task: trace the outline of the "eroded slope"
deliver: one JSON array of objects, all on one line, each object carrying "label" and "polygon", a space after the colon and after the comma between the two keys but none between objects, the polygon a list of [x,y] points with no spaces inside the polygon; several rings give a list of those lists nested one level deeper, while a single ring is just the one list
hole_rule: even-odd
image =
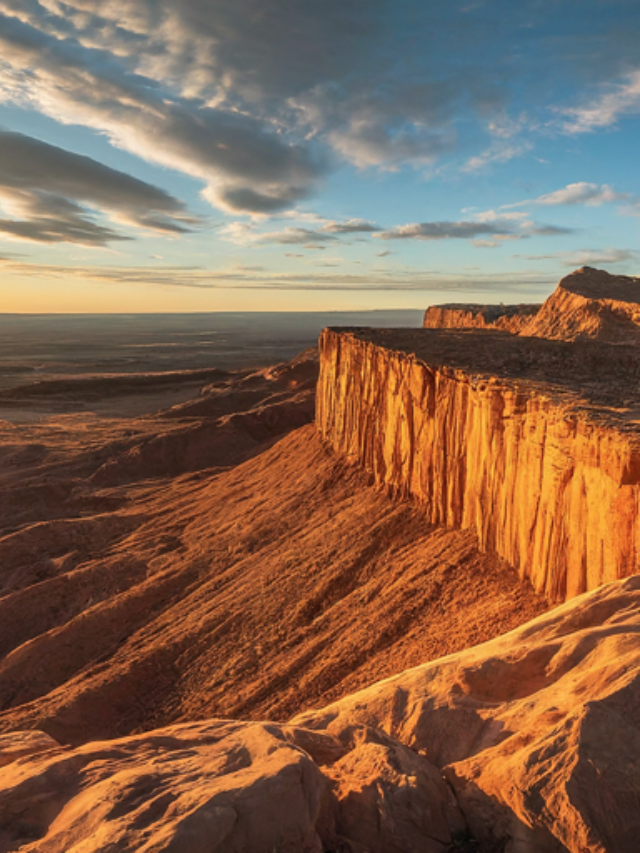
[{"label": "eroded slope", "polygon": [[[126,733],[179,720],[226,716],[286,718],[302,708],[317,705],[385,675],[499,634],[537,613],[546,606],[494,557],[478,554],[474,533],[430,529],[420,509],[390,500],[365,484],[365,478],[323,447],[312,425],[295,432],[252,460],[221,474],[204,472],[139,489],[138,497],[119,512],[28,529],[0,541],[6,584],[0,607],[4,660],[0,666],[1,728],[37,726],[69,742]],[[35,550],[52,549],[46,576],[33,572]]]}]

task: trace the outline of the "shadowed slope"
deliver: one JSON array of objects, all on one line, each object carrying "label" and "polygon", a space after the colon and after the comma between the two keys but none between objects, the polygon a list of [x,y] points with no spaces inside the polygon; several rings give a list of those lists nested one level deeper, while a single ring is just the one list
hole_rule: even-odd
[{"label": "shadowed slope", "polygon": [[[322,446],[312,425],[296,431],[256,458],[218,475],[202,472],[140,487],[124,509],[92,517],[37,525],[0,541],[6,587],[0,606],[2,652],[7,655],[0,667],[1,728],[41,727],[63,741],[78,742],[211,715],[283,718],[414,664],[495,636],[541,611],[545,605],[494,557],[478,554],[473,533],[429,529],[419,509],[387,499]],[[46,572],[33,574],[34,554],[48,549],[51,556]]]}]

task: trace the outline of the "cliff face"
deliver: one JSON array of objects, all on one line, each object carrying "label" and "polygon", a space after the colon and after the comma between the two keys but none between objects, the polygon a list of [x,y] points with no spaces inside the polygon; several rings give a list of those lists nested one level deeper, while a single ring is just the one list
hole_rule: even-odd
[{"label": "cliff face", "polygon": [[[375,343],[354,331],[324,330],[320,340],[321,364],[316,413],[317,429],[336,451],[371,473],[375,482],[402,496],[412,496],[424,505],[428,522],[476,529],[481,548],[496,551],[552,600],[560,601],[637,571],[640,548],[640,446],[634,426],[618,427],[607,418],[578,411],[576,397],[544,385],[508,378],[474,376],[473,371],[429,363],[415,355]],[[514,346],[527,342],[506,335]],[[534,342],[552,348],[557,342]],[[448,333],[422,332],[428,336]]]},{"label": "cliff face", "polygon": [[424,314],[423,328],[467,328],[498,329],[517,334],[528,324],[542,306],[537,304],[497,305],[464,304],[447,304],[443,305],[430,306]]},{"label": "cliff face", "polygon": [[596,339],[613,343],[640,343],[640,280],[632,277],[612,275],[603,270],[583,267],[562,279],[554,292],[545,302],[540,310],[519,332],[523,335],[565,340]]}]

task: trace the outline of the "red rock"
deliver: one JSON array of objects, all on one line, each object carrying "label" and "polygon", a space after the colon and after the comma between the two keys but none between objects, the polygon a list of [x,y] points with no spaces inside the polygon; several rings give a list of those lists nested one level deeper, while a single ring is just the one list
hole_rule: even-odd
[{"label": "red rock", "polygon": [[125,740],[89,744],[75,750],[61,749],[54,753],[19,760],[0,772],[0,849],[37,853],[65,853],[81,849],[85,853],[111,850],[126,853],[166,851],[173,853],[259,853],[276,850],[286,853],[323,853],[317,826],[329,787],[326,779],[310,756],[291,743],[277,727],[213,721],[161,730]]},{"label": "red rock", "polygon": [[539,311],[520,331],[520,335],[572,341],[582,339],[596,339],[613,343],[640,343],[640,278],[612,275],[603,270],[583,267],[562,279],[554,293],[547,299]]},{"label": "red rock", "polygon": [[[361,853],[445,853],[452,840],[450,825],[460,827],[463,822],[442,775],[424,759],[398,743],[361,743],[349,751],[330,735],[284,726],[211,721],[203,723],[177,726],[126,739],[88,744],[73,750],[65,748],[15,761],[0,772],[0,849],[37,853],[67,853],[72,850],[95,853],[111,850],[121,853],[217,853],[320,853],[337,844]],[[330,770],[316,762],[334,762]]]},{"label": "red rock", "polygon": [[297,716],[293,725],[314,728],[337,737],[363,726],[379,730],[419,752],[446,773],[473,834],[491,851],[506,849],[513,853],[637,853],[640,827],[640,576],[601,587],[565,604],[506,635],[469,650],[414,668],[318,711]]},{"label": "red rock", "polygon": [[348,462],[362,468],[391,493],[419,501],[429,523],[475,529],[482,549],[496,552],[552,600],[559,601],[640,570],[640,402],[637,379],[640,368],[640,348],[594,342],[570,343],[519,337],[493,331],[327,329],[320,338],[321,366],[315,419],[323,439]]},{"label": "red rock", "polygon": [[458,328],[497,329],[517,334],[527,324],[540,308],[540,304],[498,305],[466,304],[443,304],[429,307],[425,312],[423,324],[423,328]]},{"label": "red rock", "polygon": [[0,768],[12,763],[23,757],[59,748],[60,746],[55,740],[45,733],[40,731],[23,731],[0,735]]}]

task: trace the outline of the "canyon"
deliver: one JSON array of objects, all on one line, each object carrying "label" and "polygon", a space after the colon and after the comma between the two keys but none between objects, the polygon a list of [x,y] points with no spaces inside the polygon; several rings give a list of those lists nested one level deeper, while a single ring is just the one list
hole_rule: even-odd
[{"label": "canyon", "polygon": [[[1,403],[18,408],[64,398],[65,413],[20,425],[0,424],[2,533],[0,549],[0,851],[250,853],[635,853],[640,822],[640,583],[638,579],[640,456],[640,354],[635,343],[640,281],[585,268],[565,277],[543,306],[437,306],[426,311],[423,329],[328,328],[321,335],[318,350],[271,368],[158,377],[159,387],[131,377],[90,385],[100,404],[137,397],[129,416],[107,417],[72,411],[88,390],[72,382],[3,392]],[[172,401],[166,409],[142,413],[142,389]]]}]

